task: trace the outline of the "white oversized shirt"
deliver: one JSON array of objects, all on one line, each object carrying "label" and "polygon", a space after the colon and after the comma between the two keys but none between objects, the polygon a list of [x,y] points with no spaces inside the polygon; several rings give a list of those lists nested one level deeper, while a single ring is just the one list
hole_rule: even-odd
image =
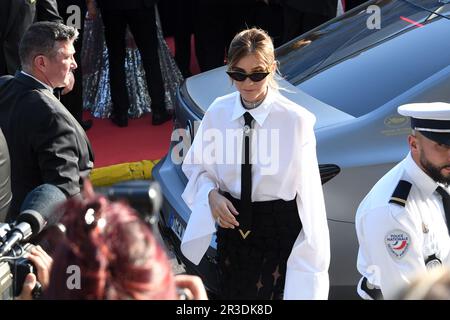
[{"label": "white oversized shirt", "polygon": [[[372,284],[380,287],[385,299],[394,298],[399,290],[407,286],[415,276],[426,271],[425,261],[433,254],[445,264],[449,261],[450,241],[441,197],[435,190],[439,185],[432,179],[415,163],[410,154],[408,156],[380,179],[360,204],[356,216],[356,229],[360,246],[358,256],[357,266],[358,270]],[[394,203],[389,203],[392,194],[401,179],[413,184],[404,207]],[[396,239],[391,235],[397,235]]]},{"label": "white oversized shirt", "polygon": [[269,89],[267,96],[261,105],[254,109],[247,110],[242,106],[238,92],[233,93],[216,99],[205,113],[192,145],[185,158],[182,169],[189,180],[182,197],[192,212],[181,245],[182,252],[193,264],[198,264],[209,246],[216,227],[208,201],[208,194],[214,187],[229,193],[236,198],[240,199],[241,179],[242,139],[244,122],[243,115],[248,110],[255,120],[251,135],[252,191],[252,201],[266,201],[280,199],[287,201],[296,198],[299,214],[303,227],[296,240],[287,262],[287,268],[284,299],[327,299],[329,287],[330,242],[321,182],[316,153],[316,143],[313,128],[316,119],[310,112],[284,97],[279,92]]}]

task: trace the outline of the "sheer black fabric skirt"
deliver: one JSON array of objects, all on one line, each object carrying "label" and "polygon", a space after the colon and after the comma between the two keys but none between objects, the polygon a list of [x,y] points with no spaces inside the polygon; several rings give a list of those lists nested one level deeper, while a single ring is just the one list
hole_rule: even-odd
[{"label": "sheer black fabric skirt", "polygon": [[[217,237],[218,270],[220,282],[220,299],[279,300],[283,298],[287,261],[295,241],[301,230],[302,226],[299,216],[295,199],[290,201],[277,200],[252,203],[252,223],[251,232],[246,239],[242,238],[238,228],[232,229],[218,227]],[[240,207],[239,201],[228,194],[224,195],[231,201],[238,211]]]}]

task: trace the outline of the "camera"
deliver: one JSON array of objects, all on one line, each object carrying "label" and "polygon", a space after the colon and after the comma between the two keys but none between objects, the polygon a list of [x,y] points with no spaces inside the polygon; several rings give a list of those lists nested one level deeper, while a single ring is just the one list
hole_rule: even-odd
[{"label": "camera", "polygon": [[[26,276],[30,273],[36,274],[37,270],[29,260],[25,258],[25,254],[33,248],[34,246],[28,241],[40,233],[46,226],[55,224],[63,214],[63,210],[58,209],[60,204],[67,199],[65,195],[57,186],[49,184],[43,184],[38,186],[27,194],[22,204],[19,212],[14,222],[9,223],[0,223],[0,297],[2,300],[9,299],[13,299],[21,293]],[[42,291],[42,287],[38,281],[32,292],[32,297],[36,298],[40,296]]]},{"label": "camera", "polygon": [[[21,293],[26,276],[30,273],[36,273],[36,269],[30,261],[23,256],[34,247],[29,243],[16,243],[8,250],[4,254],[0,255],[0,300],[12,300]],[[6,223],[0,223],[0,248],[7,244],[10,236],[14,229],[14,226]],[[33,296],[36,297],[40,295],[40,285],[37,285],[33,290]]]},{"label": "camera", "polygon": [[162,204],[162,195],[160,187],[156,181],[144,180],[133,180],[131,181],[121,182],[109,187],[100,188],[96,189],[99,193],[103,194],[113,201],[118,200],[126,200],[132,208],[133,207],[138,212],[141,218],[152,226],[156,224],[158,218],[158,214]]},{"label": "camera", "polygon": [[[24,257],[27,251],[31,250],[34,246],[27,240],[37,235],[47,226],[55,225],[63,213],[62,210],[55,210],[60,203],[66,199],[65,195],[54,185],[44,184],[39,186],[29,193],[23,203],[19,214],[15,223],[0,223],[0,300],[13,299],[21,293],[26,276],[30,273],[37,273],[36,269],[30,261]],[[142,219],[151,225],[155,224],[162,201],[162,196],[158,183],[145,180],[136,180],[120,183],[97,191],[104,194],[111,200],[125,199],[140,215]],[[39,297],[43,289],[38,281],[31,294],[35,298]]]},{"label": "camera", "polygon": [[121,182],[108,187],[95,188],[97,192],[106,196],[111,201],[123,200],[136,210],[140,217],[150,228],[157,239],[161,246],[165,247],[164,241],[161,237],[157,225],[158,225],[159,215],[163,200],[161,189],[158,182],[151,180],[133,180],[129,181]]}]

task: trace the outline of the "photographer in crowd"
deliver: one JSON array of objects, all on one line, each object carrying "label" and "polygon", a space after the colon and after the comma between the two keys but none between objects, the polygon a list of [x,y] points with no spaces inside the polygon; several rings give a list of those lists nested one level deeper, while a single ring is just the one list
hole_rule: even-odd
[{"label": "photographer in crowd", "polygon": [[[163,249],[158,243],[148,226],[131,207],[121,202],[110,202],[106,197],[96,195],[88,182],[84,186],[83,199],[69,199],[60,210],[65,210],[65,214],[57,228],[50,229],[46,240],[53,249],[54,262],[39,246],[29,254],[29,258],[35,265],[38,271],[38,277],[44,287],[44,299],[107,300],[119,300],[124,299],[147,300],[207,299],[207,294],[200,278],[188,275],[174,275],[169,261]],[[26,279],[20,299],[31,299],[31,290],[35,283],[35,275],[28,275]],[[79,279],[74,281],[74,287],[69,288],[68,284],[73,273],[68,273],[68,266],[79,266]]]},{"label": "photographer in crowd", "polygon": [[[26,276],[22,291],[20,295],[17,299],[24,300],[32,298],[32,291],[36,285],[38,280],[44,289],[47,287],[49,280],[49,271],[51,267],[52,261],[51,257],[39,246],[35,246],[25,257],[29,259],[37,268],[38,272],[38,279],[35,274],[31,273]],[[0,130],[0,222],[4,220],[11,201],[10,172],[10,162],[7,144],[1,129]]]}]

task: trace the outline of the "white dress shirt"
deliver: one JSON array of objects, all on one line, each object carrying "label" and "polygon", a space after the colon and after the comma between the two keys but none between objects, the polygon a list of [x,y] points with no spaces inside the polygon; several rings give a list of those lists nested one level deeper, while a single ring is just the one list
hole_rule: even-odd
[{"label": "white dress shirt", "polygon": [[[449,261],[450,239],[445,219],[445,215],[441,197],[435,190],[439,185],[432,179],[415,163],[410,154],[408,156],[380,179],[360,204],[356,216],[356,229],[360,246],[358,256],[357,266],[358,270],[371,284],[380,287],[385,299],[394,298],[400,289],[410,284],[411,280],[418,274],[427,270],[425,261],[433,254],[445,264]],[[405,206],[389,202],[392,194],[401,179],[412,184]],[[406,236],[403,249],[398,249],[393,255],[392,244],[388,237],[393,233]]]},{"label": "white dress shirt", "polygon": [[[287,269],[284,295],[284,299],[328,299],[329,281],[328,271],[330,259],[330,242],[321,182],[316,153],[316,143],[313,128],[316,119],[310,112],[284,97],[277,91],[269,89],[264,102],[256,108],[248,110],[243,107],[240,100],[240,94],[236,92],[216,99],[206,112],[191,147],[186,155],[182,168],[189,181],[182,196],[192,212],[182,240],[181,249],[184,255],[195,264],[199,263],[210,243],[216,227],[208,201],[208,194],[214,187],[229,193],[235,198],[240,199],[241,158],[242,154],[243,115],[247,110],[254,117],[255,121],[251,135],[252,192],[252,201],[266,201],[280,199],[287,201],[296,199],[303,228],[296,240],[287,262]],[[226,138],[220,137],[226,132]]]}]

